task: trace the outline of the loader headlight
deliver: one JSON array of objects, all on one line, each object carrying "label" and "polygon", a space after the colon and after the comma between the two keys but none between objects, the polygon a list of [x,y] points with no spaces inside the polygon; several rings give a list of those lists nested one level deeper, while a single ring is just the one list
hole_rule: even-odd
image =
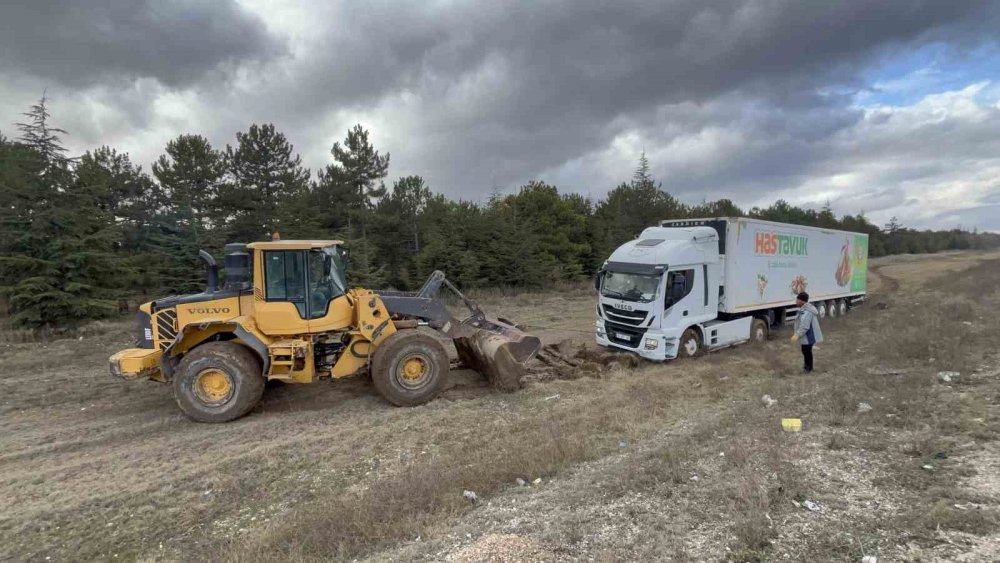
[{"label": "loader headlight", "polygon": [[646,338],[645,341],[645,350],[655,350],[658,345],[658,340],[654,338]]}]

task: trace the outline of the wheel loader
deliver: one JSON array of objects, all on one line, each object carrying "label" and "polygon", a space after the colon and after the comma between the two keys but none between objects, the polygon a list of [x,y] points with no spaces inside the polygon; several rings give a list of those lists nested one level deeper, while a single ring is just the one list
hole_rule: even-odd
[{"label": "wheel loader", "polygon": [[[418,292],[349,289],[345,280],[347,252],[341,241],[269,241],[225,246],[224,283],[220,286],[218,264],[208,252],[199,252],[207,270],[206,288],[202,293],[162,298],[142,304],[137,315],[139,328],[137,347],[115,353],[110,359],[110,374],[128,380],[144,378],[170,384],[179,407],[189,418],[202,422],[227,422],[249,413],[259,402],[268,380],[296,384],[368,374],[378,392],[393,405],[412,406],[431,401],[446,385],[450,367],[449,354],[433,330],[453,339],[461,363],[485,375],[500,390],[518,389],[525,365],[540,349],[539,338],[525,334],[508,321],[487,319],[477,304],[467,298],[437,270]],[[442,289],[449,289],[470,313],[464,319],[452,315],[439,295]]]}]

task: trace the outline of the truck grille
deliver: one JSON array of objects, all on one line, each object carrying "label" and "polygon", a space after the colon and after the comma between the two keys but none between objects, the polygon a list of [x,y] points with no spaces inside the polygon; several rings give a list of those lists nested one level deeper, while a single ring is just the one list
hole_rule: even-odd
[{"label": "truck grille", "polygon": [[605,329],[609,340],[616,344],[633,348],[638,348],[647,329],[613,322],[605,319]]},{"label": "truck grille", "polygon": [[172,343],[176,336],[176,322],[177,316],[175,307],[158,311],[155,315],[156,322],[157,338],[161,349],[165,349]]},{"label": "truck grille", "polygon": [[616,322],[633,326],[640,326],[646,317],[648,311],[631,311],[605,304],[604,303],[603,308],[606,319]]}]

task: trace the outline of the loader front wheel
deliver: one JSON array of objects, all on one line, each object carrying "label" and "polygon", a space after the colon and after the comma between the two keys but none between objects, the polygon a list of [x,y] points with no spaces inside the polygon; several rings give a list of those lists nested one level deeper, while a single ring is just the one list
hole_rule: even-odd
[{"label": "loader front wheel", "polygon": [[244,346],[231,342],[209,342],[194,349],[181,360],[172,382],[175,399],[185,415],[198,422],[227,422],[243,416],[258,404],[266,386],[259,360],[253,352]]},{"label": "loader front wheel", "polygon": [[381,395],[396,406],[413,406],[425,403],[436,397],[447,383],[450,362],[447,353],[441,343],[429,335],[413,330],[401,330],[387,337],[374,352],[371,369],[372,382]]}]

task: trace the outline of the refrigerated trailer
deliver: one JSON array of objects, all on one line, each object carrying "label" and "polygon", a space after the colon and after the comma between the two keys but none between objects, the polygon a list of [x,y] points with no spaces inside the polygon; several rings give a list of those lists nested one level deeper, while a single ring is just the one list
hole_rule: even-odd
[{"label": "refrigerated trailer", "polygon": [[770,331],[793,319],[797,313],[796,295],[806,291],[822,317],[844,315],[866,296],[868,241],[866,234],[741,218],[720,218],[662,221],[659,226],[646,228],[639,237],[622,245],[612,253],[595,277],[595,287],[599,292],[595,329],[597,345],[632,351],[652,361],[694,356],[702,351],[766,339]]}]

